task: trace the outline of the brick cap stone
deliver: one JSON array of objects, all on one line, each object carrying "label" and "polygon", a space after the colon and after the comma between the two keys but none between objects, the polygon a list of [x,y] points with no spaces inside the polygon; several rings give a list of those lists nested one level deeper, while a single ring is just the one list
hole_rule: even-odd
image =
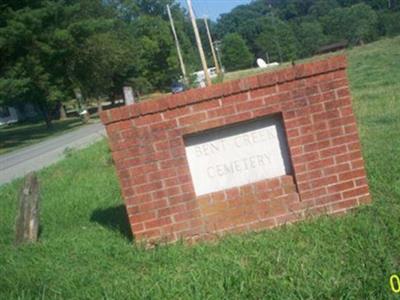
[{"label": "brick cap stone", "polygon": [[251,90],[275,85],[335,71],[347,68],[347,60],[345,55],[337,55],[322,60],[314,61],[286,68],[272,72],[266,72],[253,76],[218,84],[212,85],[211,87],[192,89],[182,93],[161,97],[157,99],[104,111],[100,115],[102,123],[106,125],[120,121],[135,118],[149,114],[157,113],[191,104],[245,92]]}]

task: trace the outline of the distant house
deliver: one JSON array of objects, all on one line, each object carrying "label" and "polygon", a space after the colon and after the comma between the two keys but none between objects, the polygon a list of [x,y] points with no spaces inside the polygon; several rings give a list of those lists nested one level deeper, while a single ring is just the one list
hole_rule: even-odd
[{"label": "distant house", "polygon": [[16,122],[25,120],[29,119],[33,119],[37,117],[38,113],[34,106],[32,104],[28,103],[28,104],[17,106],[0,106],[0,125],[16,123]]},{"label": "distant house", "polygon": [[330,44],[329,45],[325,45],[319,48],[316,53],[319,54],[323,54],[327,53],[334,52],[345,49],[348,45],[349,44],[348,41],[344,40],[339,42]]},{"label": "distant house", "polygon": [[0,106],[0,125],[9,124],[18,122],[18,115],[17,110],[13,107],[4,106]]}]

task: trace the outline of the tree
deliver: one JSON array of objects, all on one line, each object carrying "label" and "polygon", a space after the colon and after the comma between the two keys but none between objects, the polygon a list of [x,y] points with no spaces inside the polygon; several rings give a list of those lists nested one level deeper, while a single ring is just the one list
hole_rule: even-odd
[{"label": "tree", "polygon": [[[128,0],[77,0],[61,1],[27,0],[18,2],[6,1],[1,3],[0,40],[0,102],[13,105],[30,102],[39,108],[48,127],[51,123],[54,110],[61,107],[60,103],[74,97],[73,90],[79,87],[85,96],[96,98],[107,95],[113,100],[121,92],[123,84],[132,84],[140,92],[166,88],[178,76],[179,72],[173,40],[170,31],[168,21],[159,16],[164,14],[166,2],[172,4],[172,0],[157,1],[153,0],[132,1]],[[180,26],[180,35],[184,37],[186,47],[191,44]],[[175,15],[179,10],[177,6],[173,5]]]},{"label": "tree", "polygon": [[327,41],[327,37],[324,34],[322,25],[317,21],[302,21],[294,23],[292,27],[298,44],[297,48],[300,57],[306,57],[314,55],[319,48]]},{"label": "tree", "polygon": [[231,33],[233,34],[228,34],[224,37],[222,47],[222,61],[225,68],[230,71],[252,67],[251,66],[254,60],[253,56],[246,45],[243,39],[240,35],[236,33]]},{"label": "tree", "polygon": [[72,91],[79,87],[85,98],[98,98],[106,95],[110,95],[115,87],[115,83],[116,79],[122,77],[125,72],[126,65],[132,60],[130,54],[134,55],[134,52],[127,41],[131,41],[130,35],[126,30],[127,25],[116,18],[117,13],[110,7],[103,5],[102,1],[84,0],[80,0],[74,5],[64,7],[71,12],[72,17],[68,20],[68,24],[59,32],[64,47],[68,52],[66,67],[64,75],[68,80]]},{"label": "tree", "polygon": [[394,36],[400,34],[400,12],[399,12],[386,11],[379,14],[379,22],[381,34],[389,36]]},{"label": "tree", "polygon": [[275,3],[274,7],[277,8],[277,14],[281,19],[285,20],[289,20],[305,16],[308,14],[310,7],[314,4],[315,0],[282,0]]},{"label": "tree", "polygon": [[31,102],[39,108],[48,127],[50,126],[54,109],[58,103],[65,100],[69,94],[68,81],[64,75],[64,62],[65,50],[57,45],[57,37],[55,33],[62,25],[66,15],[61,2],[49,2],[38,3],[36,8],[27,7],[16,10],[8,9],[6,24],[0,30],[0,50],[2,59],[0,63],[0,102],[17,104],[23,102]]},{"label": "tree", "polygon": [[[265,17],[269,11],[269,8],[266,6],[265,1],[256,0],[247,5],[241,5],[234,8],[230,13],[222,14],[218,20],[216,27],[216,31],[220,39],[227,34],[241,31],[242,26],[247,27],[246,23]],[[247,35],[243,38],[247,39]]]},{"label": "tree", "polygon": [[388,8],[389,1],[390,2],[394,2],[397,0],[361,0],[337,0],[342,7],[350,7],[357,4],[363,3],[369,6],[375,10],[380,10]]},{"label": "tree", "polygon": [[316,0],[315,2],[310,8],[308,13],[314,18],[316,19],[326,15],[332,10],[339,7],[338,1],[334,0]]},{"label": "tree", "polygon": [[169,22],[159,17],[157,17],[142,15],[132,24],[133,28],[133,32],[137,39],[139,45],[141,45],[139,57],[143,60],[138,72],[143,81],[144,78],[152,88],[160,88],[169,86],[174,79],[179,76],[180,72],[174,41],[170,31]]},{"label": "tree", "polygon": [[86,96],[97,98],[104,96],[114,95],[121,91],[126,79],[136,70],[132,70],[139,65],[138,50],[135,46],[134,39],[125,37],[124,33],[117,30],[113,32],[109,31],[95,34],[86,39],[80,52],[79,59],[76,61],[73,75],[76,83],[84,92]]},{"label": "tree", "polygon": [[257,56],[264,56],[267,51],[271,59],[279,61],[293,59],[298,56],[305,57],[313,54],[317,48],[323,44],[336,42],[347,39],[351,45],[361,44],[375,40],[379,35],[394,35],[399,32],[398,27],[398,0],[257,0],[253,0],[249,4],[237,6],[231,12],[221,15],[216,25],[218,37],[222,39],[226,35],[232,33],[238,33],[245,41],[251,52]]},{"label": "tree", "polygon": [[264,55],[267,51],[271,60],[276,61],[286,61],[295,59],[297,56],[297,43],[293,32],[291,28],[288,23],[284,22],[277,18],[273,17],[269,17],[264,19],[262,31],[256,40],[256,44],[258,48],[259,55]]},{"label": "tree", "polygon": [[255,42],[257,36],[261,33],[262,21],[267,14],[270,10],[264,3],[266,2],[257,0],[248,5],[243,5],[235,7],[229,14],[222,14],[218,21],[216,25],[216,29],[217,37],[221,40],[227,33],[237,33],[245,40],[246,44],[249,48],[252,53],[256,53],[257,49]]},{"label": "tree", "polygon": [[374,40],[377,35],[377,20],[378,20],[376,12],[369,6],[363,3],[360,3],[347,8],[338,8],[333,10],[326,16],[321,19],[324,25],[325,32],[335,40],[346,39],[353,45],[360,44]]},{"label": "tree", "polygon": [[375,40],[377,35],[377,19],[378,21],[377,13],[369,6],[363,3],[354,5],[350,9],[350,18],[353,23],[351,28],[352,34],[350,40],[359,43],[369,42]]}]

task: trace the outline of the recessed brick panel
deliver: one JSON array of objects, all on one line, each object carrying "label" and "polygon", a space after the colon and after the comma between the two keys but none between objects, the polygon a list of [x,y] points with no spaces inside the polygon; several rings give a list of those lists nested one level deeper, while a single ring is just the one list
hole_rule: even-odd
[{"label": "recessed brick panel", "polygon": [[[228,232],[239,232],[264,229],[303,219],[309,216],[321,214],[340,214],[361,204],[370,203],[370,197],[356,123],[353,113],[346,71],[346,60],[344,56],[337,56],[323,60],[199,89],[146,102],[105,111],[101,115],[101,120],[106,126],[110,145],[135,240],[156,241],[161,240],[171,242],[181,239],[191,239],[208,238]],[[200,196],[196,196],[185,151],[184,136],[277,114],[282,117],[292,169],[290,174]]]}]

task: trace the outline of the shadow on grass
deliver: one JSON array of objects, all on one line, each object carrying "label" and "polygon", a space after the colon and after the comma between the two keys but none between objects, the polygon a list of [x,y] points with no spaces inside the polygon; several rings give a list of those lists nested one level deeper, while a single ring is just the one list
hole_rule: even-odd
[{"label": "shadow on grass", "polygon": [[90,220],[92,222],[96,222],[103,226],[115,231],[118,231],[125,237],[130,241],[133,241],[133,237],[130,226],[129,221],[126,210],[124,205],[118,205],[120,206],[105,208],[107,209],[96,209],[92,214]]},{"label": "shadow on grass", "polygon": [[60,121],[54,121],[51,128],[47,128],[44,122],[39,121],[37,122],[22,122],[1,127],[0,130],[0,154],[6,153],[21,147],[30,145],[43,140],[48,137],[55,136],[62,133],[82,126],[82,121],[78,118],[73,118]]}]

